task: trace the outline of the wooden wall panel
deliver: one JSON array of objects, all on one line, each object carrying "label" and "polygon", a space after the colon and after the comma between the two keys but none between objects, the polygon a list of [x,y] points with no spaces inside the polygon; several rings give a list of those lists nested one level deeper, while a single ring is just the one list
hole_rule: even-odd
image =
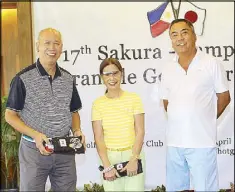
[{"label": "wooden wall panel", "polygon": [[9,2],[3,1],[5,2],[1,2],[1,8],[4,9],[16,9],[17,5],[16,2]]},{"label": "wooden wall panel", "polygon": [[17,11],[18,31],[18,37],[19,35],[18,43],[20,48],[19,49],[19,65],[20,69],[22,69],[31,64],[32,64],[33,60],[33,54],[32,35],[32,24],[31,7],[31,3],[29,2],[17,2]]},{"label": "wooden wall panel", "polygon": [[[1,92],[1,96],[9,94],[8,93],[11,80],[15,75],[19,71],[29,65],[33,62],[32,28],[31,15],[31,2],[18,2],[14,5],[16,5],[16,9],[10,8],[11,9],[1,9],[1,20],[2,18],[1,27],[1,33],[2,37],[1,46],[2,47],[1,52]],[[10,7],[5,4],[6,8]]]},{"label": "wooden wall panel", "polygon": [[15,67],[17,62],[16,57],[18,53],[18,38],[17,17],[17,10],[15,9],[3,9],[5,10],[1,10],[2,17],[1,28],[1,47],[2,45],[1,54],[2,59],[1,64],[1,69],[2,75],[1,73],[2,87],[1,94],[4,95],[8,94],[9,86],[11,80],[17,72]]}]

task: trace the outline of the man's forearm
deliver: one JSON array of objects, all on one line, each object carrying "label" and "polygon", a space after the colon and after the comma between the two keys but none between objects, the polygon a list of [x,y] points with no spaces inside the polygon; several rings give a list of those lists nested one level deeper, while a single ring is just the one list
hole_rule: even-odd
[{"label": "man's forearm", "polygon": [[218,103],[217,106],[217,120],[219,118],[226,108],[228,106],[229,102],[221,104]]},{"label": "man's forearm", "polygon": [[228,91],[223,93],[217,94],[218,99],[217,100],[217,118],[221,117],[220,116],[223,112],[230,102],[231,98],[230,97],[230,95]]},{"label": "man's forearm", "polygon": [[163,103],[165,111],[167,112],[168,102],[168,100],[163,100]]},{"label": "man's forearm", "polygon": [[76,131],[81,131],[80,122],[81,124],[80,120],[80,116],[78,112],[74,112],[72,115],[72,129],[73,133]]},{"label": "man's forearm", "polygon": [[31,128],[25,124],[15,112],[11,112],[13,111],[7,109],[5,113],[5,118],[7,123],[8,123],[16,130],[21,133],[29,136],[33,138],[35,138],[35,137],[38,133],[37,131]]}]

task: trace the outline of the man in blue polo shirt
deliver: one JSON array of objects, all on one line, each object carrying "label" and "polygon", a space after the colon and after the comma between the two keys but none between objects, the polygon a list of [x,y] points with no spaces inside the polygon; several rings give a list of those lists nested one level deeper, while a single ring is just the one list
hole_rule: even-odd
[{"label": "man in blue polo shirt", "polygon": [[75,191],[76,187],[76,172],[75,155],[57,154],[48,152],[43,145],[44,140],[47,144],[49,138],[65,136],[69,134],[70,129],[72,129],[74,136],[82,136],[82,142],[85,143],[85,140],[80,128],[80,117],[78,111],[82,106],[80,98],[71,74],[58,66],[57,61],[62,52],[62,41],[60,32],[51,28],[43,29],[39,34],[38,41],[36,44],[36,48],[39,58],[36,62],[19,72],[13,79],[11,83],[5,116],[7,122],[11,125],[18,131],[22,133],[22,137],[19,150],[20,172],[20,191],[45,191],[45,185],[48,175],[50,179],[51,185],[53,191]]}]

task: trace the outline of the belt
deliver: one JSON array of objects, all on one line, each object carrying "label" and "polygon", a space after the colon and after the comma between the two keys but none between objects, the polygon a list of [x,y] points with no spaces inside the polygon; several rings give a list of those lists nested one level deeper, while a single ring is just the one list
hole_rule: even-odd
[{"label": "belt", "polygon": [[130,147],[122,148],[107,148],[107,150],[112,151],[124,151],[132,149],[133,146],[128,146]]},{"label": "belt", "polygon": [[32,138],[28,136],[23,134],[22,137],[26,140],[30,142],[36,143],[34,142],[36,141]]}]

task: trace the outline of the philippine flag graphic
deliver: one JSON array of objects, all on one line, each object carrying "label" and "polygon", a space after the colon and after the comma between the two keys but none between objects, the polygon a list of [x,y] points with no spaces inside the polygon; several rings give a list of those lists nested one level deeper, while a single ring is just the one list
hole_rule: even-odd
[{"label": "philippine flag graphic", "polygon": [[188,20],[192,22],[194,26],[196,35],[201,35],[203,34],[205,18],[206,18],[206,9],[201,8],[186,0],[183,2],[179,1],[179,5],[177,10],[175,10],[179,13],[175,15],[175,17],[173,12],[174,8],[173,2],[169,1],[162,3],[160,6],[153,10],[148,12],[147,13],[148,20],[150,24],[150,29],[152,36],[152,37],[156,37],[160,35],[169,28],[170,24],[173,20],[177,18],[179,19],[183,18]]},{"label": "philippine flag graphic", "polygon": [[162,3],[160,6],[153,10],[148,12],[147,13],[148,20],[150,24],[150,29],[152,36],[152,37],[156,37],[163,33],[163,32],[169,28],[171,21],[175,20],[174,19],[174,17],[171,5],[169,2],[164,2],[166,3]]}]

